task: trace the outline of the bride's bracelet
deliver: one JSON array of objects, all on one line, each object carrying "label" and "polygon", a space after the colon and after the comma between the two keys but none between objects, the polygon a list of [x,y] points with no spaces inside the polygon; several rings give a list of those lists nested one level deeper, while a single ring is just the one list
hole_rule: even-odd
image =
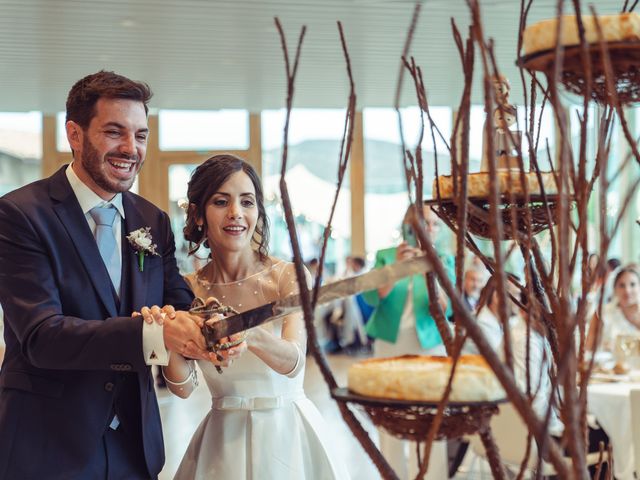
[{"label": "bride's bracelet", "polygon": [[193,361],[187,361],[187,363],[189,370],[188,376],[184,380],[180,382],[176,382],[171,380],[167,378],[164,371],[164,367],[161,368],[161,373],[165,381],[172,386],[181,387],[185,385],[191,381],[196,387],[198,384],[197,377],[197,373],[193,365]]},{"label": "bride's bracelet", "polygon": [[294,378],[299,372],[304,364],[302,357],[302,352],[300,348],[296,342],[292,342],[296,350],[297,354],[296,361],[293,368],[287,373],[285,375],[290,378]]}]

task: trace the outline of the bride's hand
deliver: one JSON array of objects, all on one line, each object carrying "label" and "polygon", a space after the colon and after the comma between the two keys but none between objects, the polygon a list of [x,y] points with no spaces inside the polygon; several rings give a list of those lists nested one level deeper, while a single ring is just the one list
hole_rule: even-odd
[{"label": "bride's hand", "polygon": [[[209,353],[210,361],[217,366],[227,367],[231,365],[235,359],[240,357],[247,349],[246,332],[241,332],[219,339],[217,343],[221,345],[232,343],[232,344],[242,340],[241,342],[226,349],[221,349],[216,352]],[[204,322],[206,325],[211,326],[216,322],[224,318],[224,315],[220,314],[214,314]]]},{"label": "bride's hand", "polygon": [[233,347],[229,348],[225,350],[219,350],[216,352],[209,352],[209,360],[215,365],[223,367],[229,367],[233,362],[236,358],[240,358],[247,350],[247,342],[243,342]]},{"label": "bride's hand", "polygon": [[132,312],[132,317],[136,317],[142,315],[144,321],[148,324],[156,323],[159,325],[163,325],[164,321],[167,316],[172,319],[175,318],[176,313],[175,308],[171,305],[166,305],[161,308],[156,305],[151,307],[145,306],[140,309],[140,312],[136,311]]}]

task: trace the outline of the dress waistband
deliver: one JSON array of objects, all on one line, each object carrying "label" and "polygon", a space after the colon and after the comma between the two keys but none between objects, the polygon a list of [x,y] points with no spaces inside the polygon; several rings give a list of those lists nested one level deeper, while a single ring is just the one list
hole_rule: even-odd
[{"label": "dress waistband", "polygon": [[304,398],[304,392],[295,392],[297,393],[270,397],[248,397],[236,396],[212,397],[212,409],[217,410],[262,410],[275,409],[291,403],[296,400]]}]

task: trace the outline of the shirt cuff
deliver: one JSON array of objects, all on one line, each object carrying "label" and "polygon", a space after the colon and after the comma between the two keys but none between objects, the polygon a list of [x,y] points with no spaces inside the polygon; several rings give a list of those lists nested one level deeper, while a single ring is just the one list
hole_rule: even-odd
[{"label": "shirt cuff", "polygon": [[150,323],[143,322],[142,338],[143,342],[143,352],[146,365],[157,365],[164,366],[168,365],[169,357],[167,349],[165,348],[163,334],[163,325],[160,325],[155,322],[148,324]]}]

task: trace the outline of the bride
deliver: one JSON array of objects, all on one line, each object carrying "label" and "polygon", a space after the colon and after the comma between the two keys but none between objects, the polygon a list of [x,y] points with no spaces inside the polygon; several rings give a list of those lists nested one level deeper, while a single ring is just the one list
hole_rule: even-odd
[{"label": "bride", "polygon": [[[219,374],[213,362],[198,361],[212,398],[212,407],[197,429],[183,458],[175,478],[179,480],[194,479],[236,480],[241,479],[349,479],[346,468],[330,450],[331,439],[319,412],[303,391],[305,364],[306,332],[300,314],[294,314],[247,331],[246,344],[229,352],[225,357],[223,374]],[[211,157],[195,170],[188,185],[188,208],[184,236],[191,244],[193,254],[202,244],[211,250],[209,263],[186,278],[195,295],[202,298],[215,297],[223,304],[241,312],[295,293],[298,287],[293,264],[270,256],[267,249],[269,234],[260,180],[254,169],[240,158],[225,154]],[[180,397],[187,398],[197,384],[192,363],[177,353],[171,351],[169,365],[162,369],[169,389]]]}]

